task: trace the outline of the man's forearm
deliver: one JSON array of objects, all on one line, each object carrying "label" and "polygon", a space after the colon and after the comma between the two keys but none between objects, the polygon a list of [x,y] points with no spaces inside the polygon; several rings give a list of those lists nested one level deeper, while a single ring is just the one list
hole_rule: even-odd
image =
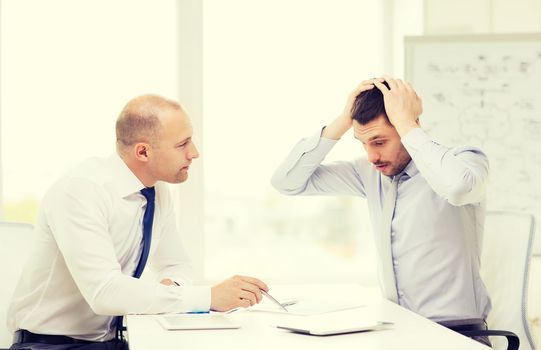
[{"label": "man's forearm", "polygon": [[338,140],[350,129],[352,124],[352,118],[348,115],[343,114],[338,117],[330,124],[323,129],[321,136],[330,139],[334,140]]},{"label": "man's forearm", "polygon": [[415,163],[420,172],[434,191],[454,205],[463,205],[482,201],[485,196],[485,188],[489,170],[488,159],[482,151],[472,147],[462,147],[452,149],[434,142],[422,129],[413,129],[402,138],[402,142]]}]

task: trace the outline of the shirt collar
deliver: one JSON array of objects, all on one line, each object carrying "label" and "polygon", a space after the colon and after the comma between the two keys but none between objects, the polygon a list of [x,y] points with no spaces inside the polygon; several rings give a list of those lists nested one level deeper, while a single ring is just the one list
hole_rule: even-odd
[{"label": "shirt collar", "polygon": [[410,178],[414,177],[419,171],[416,166],[413,160],[410,160],[410,161],[403,171],[402,173],[405,174]]},{"label": "shirt collar", "polygon": [[111,185],[117,192],[121,198],[124,198],[135,193],[139,193],[140,190],[145,187],[141,182],[129,168],[119,155],[115,153],[108,158],[108,164],[110,168],[111,174]]},{"label": "shirt collar", "polygon": [[405,176],[406,174],[407,178],[411,178],[415,176],[419,171],[416,166],[412,159],[410,161],[406,167],[398,174],[393,176],[385,176],[389,181],[393,181],[394,177],[396,176],[400,176],[401,178]]}]

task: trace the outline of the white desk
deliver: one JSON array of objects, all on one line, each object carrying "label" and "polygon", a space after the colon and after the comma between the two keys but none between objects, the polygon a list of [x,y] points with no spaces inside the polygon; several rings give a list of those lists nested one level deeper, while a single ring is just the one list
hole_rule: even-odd
[{"label": "white desk", "polygon": [[379,331],[319,337],[293,333],[273,327],[282,318],[303,316],[295,316],[242,310],[229,315],[242,325],[240,329],[218,330],[166,331],[158,323],[155,315],[127,315],[127,321],[130,350],[171,349],[261,349],[283,350],[288,349],[374,349],[391,350],[396,349],[437,350],[485,350],[489,348],[443,327],[380,297],[377,290],[363,288],[357,285],[304,285],[302,286],[271,286],[271,293],[278,298],[288,295],[301,297],[305,295],[315,296],[323,300],[333,298],[361,302],[365,307],[338,312],[344,317],[357,317],[369,313],[381,320],[395,323],[391,329]]}]

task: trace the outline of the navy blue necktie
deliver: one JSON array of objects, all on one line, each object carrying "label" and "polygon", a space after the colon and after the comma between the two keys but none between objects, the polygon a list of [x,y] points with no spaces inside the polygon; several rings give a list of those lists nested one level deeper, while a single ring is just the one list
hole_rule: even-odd
[{"label": "navy blue necktie", "polygon": [[[143,218],[143,247],[140,259],[133,275],[134,278],[139,278],[142,274],[147,261],[150,249],[155,205],[155,190],[153,186],[149,188],[145,188],[140,191],[146,199],[147,201],[146,207]],[[116,321],[117,335],[118,340],[122,337],[123,323],[123,316],[118,316]]]},{"label": "navy blue necktie", "polygon": [[143,248],[140,260],[134,273],[133,277],[138,278],[140,277],[143,271],[147,261],[150,249],[151,240],[152,234],[152,228],[154,215],[155,203],[155,190],[153,186],[149,188],[145,188],[140,191],[146,199],[147,203],[145,211],[143,218]]}]

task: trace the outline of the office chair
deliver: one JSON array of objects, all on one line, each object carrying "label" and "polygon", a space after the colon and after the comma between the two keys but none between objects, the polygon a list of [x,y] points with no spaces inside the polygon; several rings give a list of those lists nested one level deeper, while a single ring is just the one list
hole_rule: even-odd
[{"label": "office chair", "polygon": [[[536,252],[534,243],[534,249],[530,267],[530,282],[528,294],[529,298],[528,310],[529,316],[529,323],[534,343],[539,346],[541,343],[541,298],[539,297],[541,294],[541,252]],[[537,236],[536,242],[541,244],[541,237]]]},{"label": "office chair", "polygon": [[[528,214],[500,211],[488,211],[486,217],[481,258],[481,275],[491,298],[493,306],[487,320],[488,330],[459,332],[467,336],[489,336],[494,350],[513,349],[530,350],[536,350],[532,337],[527,318],[527,294],[529,282],[529,274],[535,224],[534,217]],[[504,338],[492,336],[502,336],[507,338],[507,346]]]},{"label": "office chair", "polygon": [[0,348],[8,348],[12,345],[13,334],[8,331],[6,323],[7,311],[12,295],[20,277],[24,265],[30,252],[29,246],[33,235],[33,226],[29,224],[10,222],[0,222],[0,279],[2,286],[0,289]]}]

